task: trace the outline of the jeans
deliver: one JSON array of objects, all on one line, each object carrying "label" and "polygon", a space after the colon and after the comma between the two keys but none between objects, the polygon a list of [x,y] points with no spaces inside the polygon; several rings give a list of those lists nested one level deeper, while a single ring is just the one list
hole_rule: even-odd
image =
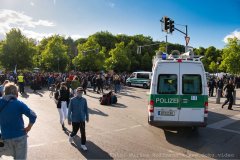
[{"label": "jeans", "polygon": [[83,121],[81,122],[72,122],[72,133],[69,135],[72,137],[74,137],[77,133],[80,127],[81,139],[81,144],[84,145],[86,144],[86,139],[85,126],[85,122]]},{"label": "jeans", "polygon": [[11,156],[15,159],[27,159],[27,135],[26,135],[24,136],[23,136],[16,138],[4,140],[4,147],[1,147],[0,150],[0,158],[2,155]]}]

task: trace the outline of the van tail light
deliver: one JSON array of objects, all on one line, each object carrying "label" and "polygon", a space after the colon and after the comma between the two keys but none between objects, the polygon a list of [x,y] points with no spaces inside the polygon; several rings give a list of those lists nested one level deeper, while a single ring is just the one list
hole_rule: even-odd
[{"label": "van tail light", "polygon": [[204,113],[207,114],[208,114],[208,102],[205,102],[204,105]]},{"label": "van tail light", "polygon": [[154,110],[154,101],[152,100],[150,100],[148,107],[149,112],[151,112],[151,114]]},{"label": "van tail light", "polygon": [[182,59],[177,59],[178,64],[179,63],[182,63]]}]

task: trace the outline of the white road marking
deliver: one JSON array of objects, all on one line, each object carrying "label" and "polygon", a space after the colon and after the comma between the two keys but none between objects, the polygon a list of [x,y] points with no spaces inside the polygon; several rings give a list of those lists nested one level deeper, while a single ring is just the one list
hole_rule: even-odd
[{"label": "white road marking", "polygon": [[129,128],[133,129],[134,128],[141,127],[143,125],[134,125],[136,126],[132,126]]},{"label": "white road marking", "polygon": [[240,120],[240,114],[233,116],[228,118],[221,121],[219,121],[215,123],[211,124],[207,126],[208,128],[219,129],[224,127],[230,124]]},{"label": "white road marking", "polygon": [[215,123],[208,125],[207,128],[209,128],[221,130],[234,133],[240,134],[240,132],[238,131],[233,130],[229,129],[222,128],[233,123],[240,120],[240,114],[237,115],[235,115],[233,116],[228,118],[221,121],[219,121]]},{"label": "white road marking", "polygon": [[29,145],[29,148],[40,147],[41,146],[45,146],[47,144],[45,143],[39,143],[41,144]]},{"label": "white road marking", "polygon": [[118,129],[114,130],[114,132],[118,132],[123,131],[128,129],[126,128],[120,128],[122,129]]}]

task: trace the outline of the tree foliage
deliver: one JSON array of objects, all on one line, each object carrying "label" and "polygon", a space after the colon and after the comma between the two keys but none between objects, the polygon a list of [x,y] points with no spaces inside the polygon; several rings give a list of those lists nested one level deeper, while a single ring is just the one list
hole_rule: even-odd
[{"label": "tree foliage", "polygon": [[73,59],[73,63],[77,68],[78,70],[85,71],[97,71],[103,69],[104,59],[104,54],[106,50],[106,48],[101,49],[100,45],[97,42],[94,36],[92,36],[88,38],[88,39],[85,43],[81,44],[78,44],[77,49],[78,47],[78,56],[77,56]]},{"label": "tree foliage", "polygon": [[116,44],[116,47],[110,51],[111,58],[106,59],[105,68],[108,70],[113,70],[119,72],[128,71],[131,63],[127,56],[128,50],[126,46],[125,48],[124,42],[123,42]]},{"label": "tree foliage", "polygon": [[33,65],[33,60],[32,58],[36,51],[36,48],[33,40],[29,39],[27,39],[23,34],[22,36],[21,30],[13,28],[15,29],[11,29],[6,35],[6,39],[2,42],[0,50],[0,60],[3,67],[9,70],[13,70],[17,64],[17,66],[18,69],[26,69],[24,68],[30,69]]},{"label": "tree foliage", "polygon": [[[39,43],[32,39],[26,38],[19,29],[12,29],[6,34],[6,38],[0,42],[0,57],[1,67],[5,68],[9,70],[13,70],[16,64],[18,69],[29,69],[35,67],[39,67],[43,70],[48,71],[68,71],[74,69],[81,71],[86,71],[113,70],[119,72],[126,71],[130,72],[138,70],[146,70],[151,71],[152,65],[152,59],[156,52],[161,51],[166,52],[166,42],[153,41],[151,37],[140,34],[131,36],[123,34],[114,35],[107,31],[98,32],[86,38],[81,38],[75,41],[71,37],[65,38],[61,36],[57,35],[42,39]],[[207,72],[226,72],[235,74],[239,74],[240,70],[240,51],[239,40],[236,38],[232,38],[223,50],[216,49],[213,45],[207,48],[200,47],[198,48],[194,48],[194,52],[196,55],[203,56],[202,61]],[[185,46],[178,44],[174,44],[167,42],[167,51],[170,55],[172,51],[177,50],[181,53],[184,53]],[[137,53],[137,49],[141,46],[141,53]]]},{"label": "tree foliage", "polygon": [[69,60],[69,56],[67,54],[67,47],[64,43],[64,38],[58,35],[54,35],[48,40],[47,44],[41,53],[41,63],[44,69],[50,71],[62,71],[60,72],[66,71],[66,68]]},{"label": "tree foliage", "polygon": [[229,73],[236,74],[240,74],[240,44],[238,39],[236,38],[232,38],[234,39],[228,39],[228,44],[223,50],[223,54],[222,58],[223,60],[220,67],[222,68],[220,69],[224,69]]}]

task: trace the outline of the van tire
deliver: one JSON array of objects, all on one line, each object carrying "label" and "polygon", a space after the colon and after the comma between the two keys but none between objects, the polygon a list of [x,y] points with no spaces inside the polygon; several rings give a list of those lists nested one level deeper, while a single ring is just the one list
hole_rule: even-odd
[{"label": "van tire", "polygon": [[127,86],[129,86],[130,88],[131,85],[130,81],[129,83],[128,81]]},{"label": "van tire", "polygon": [[192,132],[198,132],[198,127],[196,126],[192,126],[194,127],[191,127]]},{"label": "van tire", "polygon": [[144,89],[147,89],[148,88],[147,84],[144,83],[143,86]]}]

